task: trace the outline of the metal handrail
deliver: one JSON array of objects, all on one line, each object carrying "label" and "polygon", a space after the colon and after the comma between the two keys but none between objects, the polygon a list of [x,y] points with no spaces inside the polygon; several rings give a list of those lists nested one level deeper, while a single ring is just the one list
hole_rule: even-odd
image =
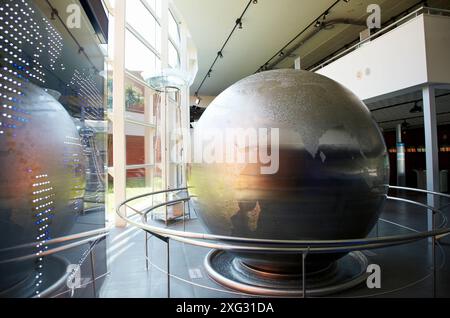
[{"label": "metal handrail", "polygon": [[[135,213],[141,215],[142,223],[136,222],[121,214],[121,208],[127,205],[134,200],[158,194],[184,190],[188,188],[179,188],[159,191],[138,196],[127,200],[117,206],[116,213],[127,222],[145,231],[145,258],[147,271],[149,267],[148,238],[150,234],[166,243],[167,271],[167,295],[170,299],[170,279],[175,276],[170,273],[170,239],[195,246],[219,250],[246,251],[244,252],[287,253],[301,254],[303,270],[305,266],[305,259],[311,253],[339,253],[389,247],[415,242],[427,238],[432,238],[432,256],[433,262],[432,269],[433,285],[433,295],[436,296],[436,279],[437,275],[436,262],[436,253],[435,249],[440,239],[450,234],[450,228],[446,227],[446,221],[442,222],[440,227],[435,227],[435,214],[440,214],[445,220],[445,216],[440,210],[426,204],[406,199],[386,196],[387,200],[394,200],[422,207],[432,211],[433,217],[433,223],[432,230],[408,235],[399,235],[378,237],[378,225],[376,238],[368,238],[348,240],[310,241],[268,240],[221,236],[202,233],[186,232],[184,223],[184,232],[166,229],[147,224],[147,215],[159,207],[180,202],[189,202],[190,196],[162,203]],[[306,297],[306,287],[305,276],[303,271],[301,296]],[[363,278],[359,277],[352,282],[353,285],[358,284]],[[446,196],[440,193],[428,191],[431,195]],[[404,190],[415,191],[417,189],[406,188]],[[182,215],[185,219],[185,211]]]},{"label": "metal handrail", "polygon": [[[89,252],[91,260],[92,280],[89,284],[92,283],[93,291],[95,296],[97,295],[97,291],[95,281],[96,280],[94,266],[94,252],[93,250],[97,244],[107,236],[109,235],[109,228],[104,228],[102,229],[94,230],[65,236],[53,239],[46,242],[46,245],[66,242],[82,238],[89,237],[80,241],[66,244],[43,252],[35,253],[0,261],[0,264],[14,263],[30,259],[39,258],[55,254],[67,250],[89,243],[90,245]],[[43,292],[38,295],[34,295],[33,298],[41,297],[51,293],[67,279],[64,275],[56,282]],[[22,245],[4,249],[0,252],[18,250],[35,245],[37,243],[29,243]]]},{"label": "metal handrail", "polygon": [[417,192],[430,194],[445,197],[450,198],[450,195],[448,194],[432,191],[421,189],[412,188],[397,186],[393,186],[389,185],[388,187],[391,189],[403,190],[413,192]]},{"label": "metal handrail", "polygon": [[[182,232],[177,230],[165,229],[160,227],[133,221],[121,214],[121,208],[125,205],[137,198],[141,198],[157,194],[183,190],[187,190],[187,188],[174,189],[166,190],[141,195],[135,198],[131,198],[121,204],[119,204],[116,213],[127,222],[148,232],[163,237],[186,243],[203,247],[225,250],[234,250],[277,252],[297,253],[308,250],[312,253],[336,252],[366,249],[372,249],[389,246],[404,244],[424,239],[430,237],[444,236],[450,234],[450,228],[439,228],[423,232],[413,234],[371,238],[367,238],[344,240],[315,240],[311,241],[299,240],[276,240],[235,237],[217,235],[194,232]],[[387,199],[394,199],[405,203],[414,204],[428,209],[436,213],[441,213],[441,211],[428,205],[405,199],[399,198],[387,197]],[[159,207],[169,204],[180,202],[188,201],[190,197],[165,202],[149,208],[142,214],[144,222],[146,214]],[[207,242],[210,241],[233,242],[228,244]],[[234,242],[240,243],[240,245],[234,244]],[[249,245],[242,245],[246,243]]]},{"label": "metal handrail", "polygon": [[[74,234],[60,237],[49,240],[45,242],[46,245],[60,243],[86,237],[95,235],[108,232],[110,231],[110,228],[104,228],[100,229],[89,231]],[[0,249],[0,253],[18,249],[24,249],[22,248],[32,247],[42,242],[38,241],[40,242],[33,242],[15,246],[2,249]]]},{"label": "metal handrail", "polygon": [[[97,230],[89,231],[75,234],[61,237],[50,240],[45,243],[47,246],[49,245],[71,241],[90,236],[94,236],[77,242],[71,243],[66,244],[40,253],[34,253],[5,260],[1,260],[0,264],[23,261],[26,260],[51,255],[63,251],[89,243],[103,238],[109,235],[109,228],[105,228]],[[15,250],[16,249],[21,249],[33,246],[38,243],[29,243],[22,245],[5,249],[0,252]]]},{"label": "metal handrail", "polygon": [[414,16],[417,16],[420,11],[429,11],[426,13],[430,14],[432,12],[446,13],[450,13],[450,10],[440,9],[423,6],[394,22],[366,38],[353,45],[347,49],[337,54],[324,62],[323,62],[308,71],[315,72],[341,57],[358,48],[363,44],[371,40],[376,37],[378,37],[384,34],[395,27],[400,23],[404,21],[409,19]]},{"label": "metal handrail", "polygon": [[[364,250],[375,249],[406,244],[421,240],[429,237],[441,235],[449,233],[450,230],[437,230],[420,233],[387,238],[383,238],[385,242],[380,243],[376,241],[371,243],[367,243],[363,241],[359,243],[351,245],[340,245],[338,240],[335,241],[335,246],[318,245],[321,247],[314,247],[307,242],[302,246],[299,245],[294,247],[274,246],[274,244],[265,246],[260,244],[255,246],[251,245],[234,244],[226,244],[207,242],[197,239],[191,239],[178,236],[169,235],[167,237],[175,241],[201,247],[229,251],[252,252],[281,253],[295,254],[304,253],[312,254],[331,253],[337,253]],[[383,241],[381,238],[379,241]]]}]

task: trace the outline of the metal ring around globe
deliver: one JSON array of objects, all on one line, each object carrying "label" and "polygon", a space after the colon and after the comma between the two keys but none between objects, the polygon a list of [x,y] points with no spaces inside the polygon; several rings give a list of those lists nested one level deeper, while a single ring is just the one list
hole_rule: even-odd
[{"label": "metal ring around globe", "polygon": [[[174,189],[146,194],[131,198],[119,205],[116,212],[119,216],[130,224],[150,233],[169,238],[184,243],[201,247],[222,250],[235,250],[251,252],[263,252],[301,253],[309,251],[311,253],[323,253],[364,250],[406,244],[430,237],[448,235],[450,232],[450,228],[443,228],[411,234],[390,236],[375,238],[369,238],[345,240],[278,240],[256,239],[214,235],[205,233],[191,232],[187,232],[163,228],[134,221],[122,214],[121,209],[134,200],[162,193],[183,190],[187,188]],[[388,197],[388,199],[393,199],[426,208],[438,213],[441,211],[427,205],[417,202],[400,198]],[[176,202],[188,201],[191,198],[181,198],[183,199],[174,200],[153,206],[145,210],[148,212],[159,207]],[[235,243],[217,243],[214,241],[218,241],[237,242]],[[258,244],[258,246],[252,245],[245,245],[241,243],[254,244]]]}]

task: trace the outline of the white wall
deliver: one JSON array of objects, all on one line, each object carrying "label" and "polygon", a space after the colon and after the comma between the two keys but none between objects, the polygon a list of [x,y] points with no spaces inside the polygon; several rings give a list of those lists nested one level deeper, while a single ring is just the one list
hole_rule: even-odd
[{"label": "white wall", "polygon": [[428,76],[428,81],[431,83],[450,83],[450,18],[445,16],[425,15],[424,18],[427,58]]},{"label": "white wall", "polygon": [[365,100],[399,91],[426,83],[430,81],[445,83],[450,83],[449,59],[450,53],[450,18],[424,15],[420,15],[378,38],[366,44],[319,70],[316,72],[333,79],[350,89],[361,99]]}]

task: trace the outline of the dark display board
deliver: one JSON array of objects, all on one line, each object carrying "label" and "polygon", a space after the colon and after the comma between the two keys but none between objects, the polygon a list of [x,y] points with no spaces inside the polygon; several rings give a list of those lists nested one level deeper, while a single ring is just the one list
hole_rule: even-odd
[{"label": "dark display board", "polygon": [[[421,171],[426,170],[425,143],[425,134],[423,128],[412,128],[403,131],[402,136],[402,140],[405,144],[406,154],[405,158],[406,172],[406,184],[410,187],[424,187],[418,183],[417,171]],[[437,129],[439,160],[439,170],[450,170],[450,125],[446,124],[447,125],[439,125]],[[397,172],[396,167],[396,134],[394,130],[389,132],[385,132],[384,135],[389,152],[389,156],[391,169],[390,182],[391,185],[396,185],[396,176]],[[443,192],[448,192],[448,186],[447,189],[442,189]]]}]

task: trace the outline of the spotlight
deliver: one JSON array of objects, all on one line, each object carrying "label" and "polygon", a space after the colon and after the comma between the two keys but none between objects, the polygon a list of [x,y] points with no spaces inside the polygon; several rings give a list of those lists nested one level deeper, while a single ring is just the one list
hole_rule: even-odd
[{"label": "spotlight", "polygon": [[218,55],[220,58],[223,58],[223,54],[221,50],[220,52],[219,50]]},{"label": "spotlight", "polygon": [[207,74],[208,77],[210,78],[211,77],[212,69],[210,69]]},{"label": "spotlight", "polygon": [[236,21],[236,25],[237,24],[239,29],[242,29],[243,28],[242,21],[239,17]]},{"label": "spotlight", "polygon": [[253,0],[253,4],[257,4],[258,2],[258,0]]},{"label": "spotlight", "polygon": [[201,102],[202,99],[198,96],[197,96],[195,101],[195,105],[197,105],[198,106]]},{"label": "spotlight", "polygon": [[51,20],[55,20],[55,17],[58,16],[58,12],[57,10],[53,8],[51,12]]},{"label": "spotlight", "polygon": [[315,24],[315,26],[316,28],[321,26],[322,23],[318,20],[317,20]]},{"label": "spotlight", "polygon": [[285,54],[282,50],[279,54],[279,57],[283,57]]},{"label": "spotlight", "polygon": [[410,124],[405,120],[404,121],[401,125],[401,127],[403,130],[407,130],[405,129],[409,128]]},{"label": "spotlight", "polygon": [[412,113],[421,113],[423,112],[423,108],[419,106],[417,100],[414,105],[409,112]]}]

